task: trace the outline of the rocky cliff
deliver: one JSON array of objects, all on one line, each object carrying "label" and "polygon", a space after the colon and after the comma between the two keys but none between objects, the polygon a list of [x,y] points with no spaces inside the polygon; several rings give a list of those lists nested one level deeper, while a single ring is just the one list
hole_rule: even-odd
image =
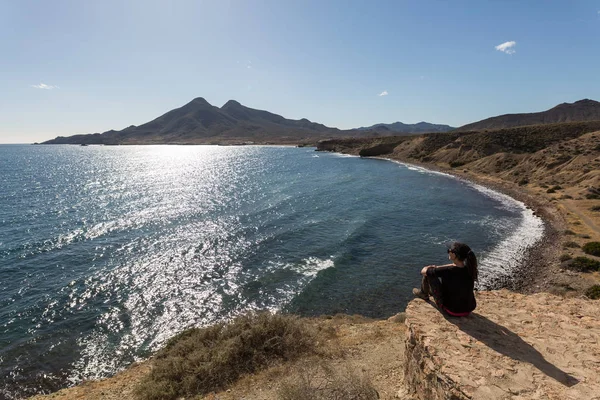
[{"label": "rocky cliff", "polygon": [[406,391],[420,400],[515,399],[600,400],[600,338],[599,303],[579,298],[566,299],[544,293],[527,296],[503,290],[477,293],[478,308],[471,316],[464,318],[445,317],[431,304],[420,299],[414,300],[407,306],[405,323],[408,329],[405,345],[405,377]]}]

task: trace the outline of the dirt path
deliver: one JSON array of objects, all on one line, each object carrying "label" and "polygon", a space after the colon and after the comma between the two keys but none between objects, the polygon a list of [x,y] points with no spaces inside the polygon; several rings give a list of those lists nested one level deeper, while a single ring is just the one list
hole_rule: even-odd
[{"label": "dirt path", "polygon": [[581,221],[593,231],[600,236],[600,229],[589,217],[582,213],[580,209],[578,208],[573,200],[565,200],[561,203],[563,203],[565,207],[570,212],[574,214],[581,219]]}]

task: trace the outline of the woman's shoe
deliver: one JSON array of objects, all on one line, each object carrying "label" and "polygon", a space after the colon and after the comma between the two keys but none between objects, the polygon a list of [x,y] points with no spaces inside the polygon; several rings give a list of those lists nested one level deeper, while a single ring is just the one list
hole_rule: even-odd
[{"label": "woman's shoe", "polygon": [[413,287],[412,292],[415,297],[418,297],[424,300],[428,300],[429,298],[429,296],[421,291],[420,289],[414,288]]}]

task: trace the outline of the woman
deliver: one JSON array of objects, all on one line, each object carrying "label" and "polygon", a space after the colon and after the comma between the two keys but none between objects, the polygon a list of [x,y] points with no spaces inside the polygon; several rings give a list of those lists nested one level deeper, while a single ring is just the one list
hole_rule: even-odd
[{"label": "woman", "polygon": [[434,297],[435,301],[439,308],[450,315],[459,317],[469,315],[476,307],[476,301],[474,295],[474,283],[478,278],[478,263],[475,255],[468,245],[456,241],[448,250],[448,257],[452,264],[438,266],[434,265],[426,266],[421,271],[422,277],[421,289],[413,289],[413,294],[427,301],[430,295]]}]

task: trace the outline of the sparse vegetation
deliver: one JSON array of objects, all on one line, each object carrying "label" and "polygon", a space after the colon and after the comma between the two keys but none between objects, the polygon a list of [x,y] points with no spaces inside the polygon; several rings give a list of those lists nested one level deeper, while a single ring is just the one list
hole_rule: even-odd
[{"label": "sparse vegetation", "polygon": [[582,248],[583,251],[587,254],[595,256],[600,256],[600,242],[587,242]]},{"label": "sparse vegetation", "polygon": [[589,209],[592,211],[597,212],[595,211],[600,211],[600,205],[596,205],[598,206],[593,206]]},{"label": "sparse vegetation", "polygon": [[460,167],[464,165],[465,165],[465,163],[461,161],[453,161],[449,164],[451,168],[455,168]]},{"label": "sparse vegetation", "polygon": [[301,355],[315,351],[316,331],[297,317],[265,313],[241,316],[227,324],[219,324],[201,329],[196,328],[185,331],[171,339],[164,348],[156,354],[152,371],[141,383],[137,389],[138,398],[147,400],[172,399],[206,393],[222,389],[239,378],[242,374],[251,373],[264,368],[278,361],[294,359]]},{"label": "sparse vegetation", "polygon": [[577,257],[568,265],[569,269],[570,269],[582,272],[596,271],[600,270],[600,261],[593,260],[587,257]]},{"label": "sparse vegetation", "polygon": [[578,235],[579,237],[585,239],[589,239],[590,237],[589,235],[585,234],[582,234]]},{"label": "sparse vegetation", "polygon": [[321,364],[304,367],[298,374],[283,384],[279,391],[279,399],[284,400],[342,400],[346,399],[361,400],[375,400],[379,398],[378,394],[367,377],[349,369],[341,373],[333,371],[328,365],[321,363]]},{"label": "sparse vegetation", "polygon": [[521,179],[518,183],[519,186],[523,186],[529,183],[529,180],[526,178],[522,178],[524,179]]},{"label": "sparse vegetation", "polygon": [[567,241],[569,242],[565,242],[563,246],[565,248],[578,248],[581,246],[577,243],[572,241]]},{"label": "sparse vegetation", "polygon": [[575,232],[571,230],[565,230],[563,233],[566,235],[575,235]]},{"label": "sparse vegetation", "polygon": [[567,261],[572,259],[572,256],[568,254],[564,253],[566,254],[562,254],[559,258],[560,261],[562,262]]},{"label": "sparse vegetation", "polygon": [[597,284],[590,287],[585,291],[585,295],[589,298],[594,300],[599,299],[600,299],[600,285],[597,285]]}]

